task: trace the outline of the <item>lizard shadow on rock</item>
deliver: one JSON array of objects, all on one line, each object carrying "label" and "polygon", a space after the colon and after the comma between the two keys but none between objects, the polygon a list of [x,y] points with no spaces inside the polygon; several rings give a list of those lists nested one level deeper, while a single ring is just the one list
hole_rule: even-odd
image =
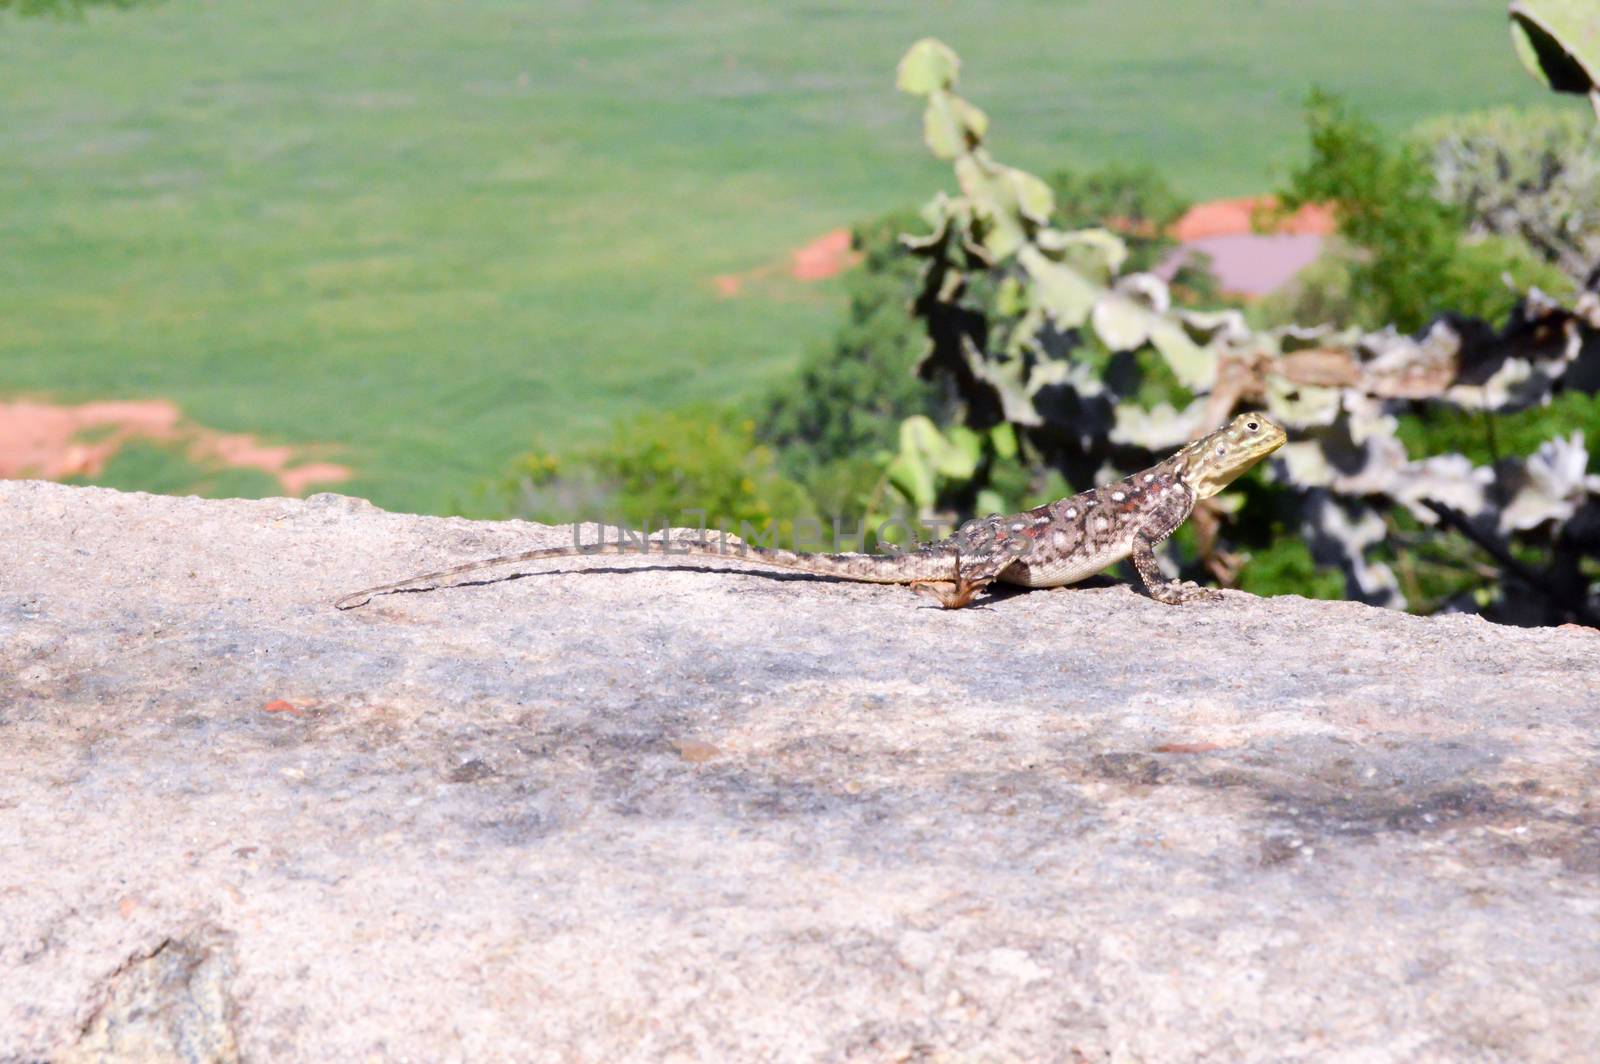
[{"label": "lizard shadow on rock", "polygon": [[[694,563],[563,568],[518,572],[487,578],[464,580],[438,585],[398,589],[380,593],[384,596],[429,593],[451,589],[489,586],[531,578],[574,574],[595,575],[612,575],[648,572],[683,572],[712,575],[752,576],[779,582],[859,584],[847,578],[804,572],[793,572],[755,568],[724,567]],[[996,583],[985,589],[984,596],[973,608],[1005,601],[1021,595],[1040,593],[1039,589]],[[1132,586],[1108,576],[1090,577],[1071,586],[1073,590]],[[905,590],[905,585],[885,584],[880,586],[886,590]],[[936,603],[930,607],[943,611]]]},{"label": "lizard shadow on rock", "polygon": [[1118,587],[1127,587],[1142,597],[1147,597],[1136,585],[1129,581],[1116,578],[1106,573],[1088,577],[1069,585],[1056,588],[1032,588],[999,582],[989,585],[985,592],[988,601],[999,602],[1020,596],[1034,594],[1046,595],[1059,592],[1071,593],[1086,590],[1108,589]]}]

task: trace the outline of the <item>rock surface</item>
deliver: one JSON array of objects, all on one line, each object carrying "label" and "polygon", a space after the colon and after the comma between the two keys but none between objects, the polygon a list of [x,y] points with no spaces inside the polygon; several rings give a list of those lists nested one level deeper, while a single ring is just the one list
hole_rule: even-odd
[{"label": "rock surface", "polygon": [[1165,608],[1122,588],[1014,594],[985,607],[947,613],[902,590],[635,560],[585,560],[522,579],[384,598],[349,614],[328,607],[340,592],[476,556],[568,541],[562,529],[392,515],[347,498],[214,502],[5,481],[0,501],[0,1059],[845,1059],[1580,1059],[1600,1042],[1600,632],[1502,629],[1469,617],[1419,619],[1351,604],[1227,595],[1221,603]]}]

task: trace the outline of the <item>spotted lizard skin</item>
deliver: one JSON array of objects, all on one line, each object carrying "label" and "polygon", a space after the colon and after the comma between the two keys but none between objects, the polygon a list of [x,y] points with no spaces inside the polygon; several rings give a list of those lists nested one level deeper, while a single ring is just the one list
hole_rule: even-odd
[{"label": "spotted lizard skin", "polygon": [[999,551],[1013,553],[1016,559],[996,574],[999,581],[1034,589],[1069,585],[1097,573],[1129,557],[1139,536],[1145,536],[1153,546],[1171,535],[1191,513],[1197,498],[1171,471],[1153,470],[1010,517],[993,516],[980,524],[982,537],[992,537]]},{"label": "spotted lizard skin", "polygon": [[[1285,441],[1283,430],[1261,414],[1245,414],[1214,433],[1195,441],[1158,465],[1124,479],[1020,514],[992,516],[967,524],[953,536],[901,554],[812,554],[745,544],[734,537],[688,538],[603,548],[625,554],[648,554],[668,557],[708,557],[795,570],[849,581],[909,585],[951,608],[963,606],[994,581],[1031,588],[1058,587],[1074,583],[1130,557],[1152,598],[1175,605],[1215,593],[1165,578],[1156,562],[1154,548],[1179,528],[1199,500],[1217,492]],[[597,555],[596,547],[553,547],[477,561],[353,593],[335,603],[340,610],[360,606],[377,594],[430,589],[453,576],[498,565]]]}]

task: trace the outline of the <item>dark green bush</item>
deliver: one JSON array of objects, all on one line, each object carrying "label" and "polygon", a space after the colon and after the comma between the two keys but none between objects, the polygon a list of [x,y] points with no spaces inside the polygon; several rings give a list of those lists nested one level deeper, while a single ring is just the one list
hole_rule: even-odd
[{"label": "dark green bush", "polygon": [[518,460],[503,487],[518,514],[551,522],[621,520],[632,527],[693,526],[700,522],[694,510],[702,510],[711,528],[722,522],[732,532],[744,521],[760,529],[770,521],[787,537],[794,521],[813,517],[813,509],[807,492],[780,472],[774,450],[756,441],[754,421],[727,408],[697,407],[676,411],[649,413],[615,423],[609,440],[592,449],[565,456],[530,454]]},{"label": "dark green bush", "polygon": [[939,418],[945,412],[939,391],[915,375],[914,370],[926,341],[909,314],[909,303],[918,281],[919,263],[902,248],[898,235],[926,227],[914,211],[889,213],[852,229],[852,244],[863,260],[845,279],[848,304],[844,321],[830,343],[807,356],[794,381],[767,399],[758,425],[759,439],[781,451],[784,470],[797,478],[837,480],[841,468],[823,469],[895,447],[900,422],[917,413]]}]

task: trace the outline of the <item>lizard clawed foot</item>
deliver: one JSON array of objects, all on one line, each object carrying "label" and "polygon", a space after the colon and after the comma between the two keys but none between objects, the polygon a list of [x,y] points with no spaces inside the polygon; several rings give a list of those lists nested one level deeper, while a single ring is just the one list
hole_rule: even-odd
[{"label": "lizard clawed foot", "polygon": [[1219,590],[1199,585],[1191,581],[1173,581],[1149,588],[1151,597],[1157,601],[1171,605],[1181,605],[1206,601],[1218,601],[1223,596]]},{"label": "lizard clawed foot", "polygon": [[935,598],[944,609],[954,609],[966,606],[987,586],[987,582],[976,582],[963,579],[958,581],[934,580],[921,580],[913,581],[908,585],[914,592]]}]

